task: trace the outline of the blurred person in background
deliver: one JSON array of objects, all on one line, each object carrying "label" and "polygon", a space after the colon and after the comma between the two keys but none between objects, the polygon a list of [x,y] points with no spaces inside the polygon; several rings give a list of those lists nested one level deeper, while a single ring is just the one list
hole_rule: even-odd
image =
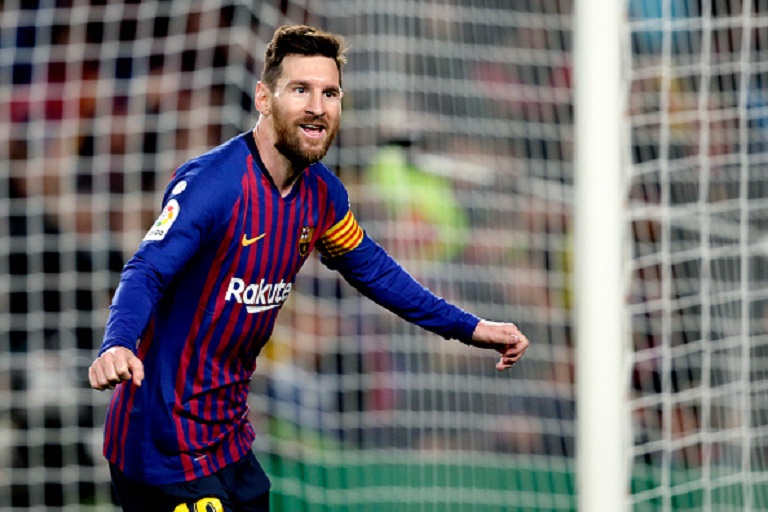
[{"label": "blurred person in background", "polygon": [[[11,501],[16,506],[29,506],[39,502],[52,506],[64,505],[65,487],[75,487],[79,496],[84,499],[94,495],[94,483],[84,481],[71,484],[45,479],[43,496],[33,496],[36,488],[31,479],[19,478],[23,470],[38,472],[52,469],[94,465],[95,456],[85,438],[68,435],[67,430],[74,426],[85,429],[95,427],[92,407],[73,398],[86,383],[64,369],[88,367],[84,354],[92,353],[100,335],[99,317],[117,283],[122,261],[121,253],[108,245],[87,244],[79,238],[71,219],[73,211],[62,207],[61,189],[68,176],[65,169],[69,160],[66,137],[50,137],[56,130],[49,129],[44,156],[33,157],[29,147],[35,145],[32,136],[9,140],[9,174],[7,181],[9,208],[0,218],[1,228],[8,236],[7,268],[10,286],[2,299],[11,318],[4,339],[7,344],[11,370],[5,383],[12,392],[10,402],[2,405],[9,408],[10,436],[9,462],[15,473],[11,487]],[[96,285],[90,278],[95,272],[107,277]],[[47,432],[43,443],[34,439],[41,428]],[[24,122],[14,124],[20,132],[24,130]]]},{"label": "blurred person in background", "polygon": [[95,482],[83,475],[65,482],[52,476],[59,472],[94,466],[98,454],[87,436],[72,436],[73,429],[85,431],[94,427],[94,406],[75,397],[88,384],[66,369],[77,368],[83,373],[101,336],[100,317],[116,287],[124,259],[110,237],[101,237],[96,244],[79,219],[94,220],[93,210],[83,207],[90,204],[90,195],[76,195],[76,171],[82,163],[81,147],[83,130],[96,113],[99,63],[93,60],[57,60],[57,52],[72,42],[68,23],[57,23],[49,28],[50,60],[32,61],[24,50],[34,48],[44,29],[32,24],[17,27],[15,45],[19,50],[9,73],[12,85],[0,99],[3,107],[3,159],[8,169],[3,181],[8,206],[0,217],[0,231],[7,236],[6,269],[9,284],[0,298],[9,316],[3,353],[10,369],[0,386],[11,391],[10,398],[0,409],[7,410],[8,431],[4,465],[9,465],[9,476],[1,483],[8,484],[10,504],[15,507],[63,506],[72,494],[84,502],[94,499]]},{"label": "blurred person in background", "polygon": [[296,275],[314,247],[327,267],[337,271],[361,293],[413,323],[442,336],[499,352],[498,370],[509,368],[523,356],[529,342],[514,324],[485,321],[442,300],[417,282],[359,227],[350,209],[347,191],[339,179],[321,163],[339,129],[341,110],[341,75],[346,51],[342,37],[304,26],[278,28],[266,50],[264,70],[256,89],[255,105],[261,116],[254,128],[178,168],[165,193],[162,212],[123,271],[100,351],[88,374],[93,389],[115,389],[106,421],[104,453],[110,462],[113,484],[124,510],[191,510],[206,506],[218,510],[269,510],[269,482],[250,448],[255,435],[247,417],[247,394],[258,354],[271,335],[276,316],[289,295]]}]

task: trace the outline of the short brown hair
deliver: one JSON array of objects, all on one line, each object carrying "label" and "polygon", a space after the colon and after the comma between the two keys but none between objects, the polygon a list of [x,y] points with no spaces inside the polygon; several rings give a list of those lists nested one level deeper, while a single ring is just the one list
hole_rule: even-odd
[{"label": "short brown hair", "polygon": [[275,32],[265,51],[265,59],[261,77],[261,81],[272,91],[282,71],[281,65],[284,58],[288,55],[321,56],[330,58],[334,60],[338,69],[340,82],[343,68],[347,61],[346,54],[347,49],[343,36],[326,32],[316,28],[304,25],[286,25],[278,28]]}]

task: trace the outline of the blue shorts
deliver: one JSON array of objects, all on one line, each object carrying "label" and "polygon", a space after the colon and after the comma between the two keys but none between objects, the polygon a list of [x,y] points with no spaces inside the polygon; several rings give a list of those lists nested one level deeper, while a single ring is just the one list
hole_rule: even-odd
[{"label": "blue shorts", "polygon": [[269,512],[269,495],[270,481],[253,454],[249,452],[244,458],[212,475],[195,480],[176,484],[154,486],[128,479],[116,466],[109,464],[113,487],[124,512]]}]

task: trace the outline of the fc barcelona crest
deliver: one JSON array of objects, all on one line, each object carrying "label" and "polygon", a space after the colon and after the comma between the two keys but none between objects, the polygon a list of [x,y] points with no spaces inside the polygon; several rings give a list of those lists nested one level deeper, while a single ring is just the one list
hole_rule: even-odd
[{"label": "fc barcelona crest", "polygon": [[306,256],[310,252],[311,248],[311,244],[312,236],[314,231],[314,227],[306,226],[301,228],[298,248],[301,256]]}]

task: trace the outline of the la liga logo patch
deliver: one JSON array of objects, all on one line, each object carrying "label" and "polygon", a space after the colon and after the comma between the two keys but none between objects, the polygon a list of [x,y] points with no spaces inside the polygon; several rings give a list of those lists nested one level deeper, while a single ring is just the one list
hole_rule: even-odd
[{"label": "la liga logo patch", "polygon": [[143,240],[146,241],[155,241],[162,240],[166,235],[173,224],[178,217],[180,212],[180,207],[178,203],[175,199],[171,199],[166,205],[158,218],[146,234]]}]

